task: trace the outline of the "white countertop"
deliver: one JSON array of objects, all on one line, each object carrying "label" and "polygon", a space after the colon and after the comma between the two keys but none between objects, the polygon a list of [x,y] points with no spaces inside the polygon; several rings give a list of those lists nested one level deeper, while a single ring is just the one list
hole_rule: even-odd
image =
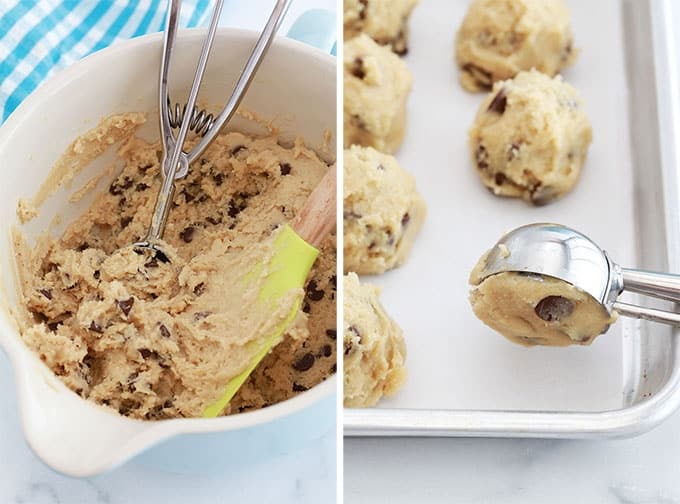
[{"label": "white countertop", "polygon": [[[302,447],[294,453],[245,467],[235,472],[219,472],[213,475],[197,476],[171,474],[143,466],[133,461],[111,472],[91,479],[77,480],[61,476],[45,466],[31,451],[24,440],[18,416],[12,373],[7,358],[0,350],[0,396],[2,403],[0,414],[0,504],[92,504],[171,503],[211,504],[227,502],[325,503],[334,501],[336,492],[336,431],[329,432],[315,444]],[[224,25],[261,29],[272,6],[271,0],[225,1],[222,19]],[[335,10],[335,0],[294,0],[280,33],[285,33],[298,15],[311,7]]]},{"label": "white countertop", "polygon": [[458,504],[596,503],[607,504],[680,504],[680,413],[649,433],[630,440],[588,441],[474,439],[345,439],[344,485],[345,503],[350,504],[388,502],[392,504],[407,503],[454,502]]}]

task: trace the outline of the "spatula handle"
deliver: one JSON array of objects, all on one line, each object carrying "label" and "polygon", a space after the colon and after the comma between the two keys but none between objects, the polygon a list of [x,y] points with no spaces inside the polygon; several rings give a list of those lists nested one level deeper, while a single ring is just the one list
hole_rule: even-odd
[{"label": "spatula handle", "polygon": [[334,164],[317,186],[310,194],[301,210],[293,220],[291,226],[299,236],[314,247],[318,247],[327,235],[336,228],[336,204],[337,200],[336,191],[336,168]]}]

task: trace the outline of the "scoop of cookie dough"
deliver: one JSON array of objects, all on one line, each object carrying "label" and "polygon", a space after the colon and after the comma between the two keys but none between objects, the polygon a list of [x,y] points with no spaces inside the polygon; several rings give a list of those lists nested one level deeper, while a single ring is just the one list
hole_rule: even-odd
[{"label": "scoop of cookie dough", "polygon": [[404,366],[406,350],[401,329],[397,325],[385,312],[379,300],[379,289],[371,285],[360,283],[356,274],[350,273],[344,277],[344,405],[348,407],[369,407],[375,405],[382,397],[395,394],[405,381],[406,373]]},{"label": "scoop of cookie dough", "polygon": [[574,50],[570,25],[570,14],[563,0],[473,0],[458,32],[456,43],[456,55],[458,64],[461,69],[461,84],[469,91],[489,90],[496,81],[511,78],[520,71],[534,68],[551,76],[575,61],[577,54]]},{"label": "scoop of cookie dough", "polygon": [[406,123],[406,102],[412,86],[412,76],[405,63],[387,47],[380,46],[364,33],[346,42],[344,46],[344,146],[348,147],[354,144],[372,146],[381,151],[391,153],[397,150],[403,139]]},{"label": "scoop of cookie dough", "polygon": [[495,195],[521,198],[535,205],[544,205],[563,195],[573,188],[578,179],[592,139],[591,124],[585,112],[583,100],[575,89],[558,77],[551,78],[537,71],[521,72],[513,79],[496,83],[492,91],[482,103],[469,133],[469,140],[472,157],[482,181]]},{"label": "scoop of cookie dough", "polygon": [[486,259],[485,255],[471,273],[469,281],[473,288],[470,294],[470,303],[475,314],[481,321],[513,342],[526,346],[542,345],[549,346],[588,345],[600,334],[604,333],[615,320],[600,303],[587,293],[562,280],[542,275],[513,272],[503,272],[483,278],[481,275]]},{"label": "scoop of cookie dough", "polygon": [[378,274],[402,264],[407,258],[426,214],[425,202],[417,191],[414,177],[404,170],[393,156],[381,153],[370,147],[354,146],[345,151],[344,162],[344,265],[345,271],[352,271],[362,274]]},{"label": "scoop of cookie dough", "polygon": [[346,41],[361,33],[365,33],[378,43],[382,45],[389,45],[396,54],[403,55],[408,51],[408,19],[418,0],[344,0],[344,36]]}]

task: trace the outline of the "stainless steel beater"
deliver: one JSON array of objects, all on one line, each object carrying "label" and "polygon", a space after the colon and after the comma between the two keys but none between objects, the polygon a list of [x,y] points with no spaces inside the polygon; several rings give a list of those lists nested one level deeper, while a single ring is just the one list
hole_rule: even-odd
[{"label": "stainless steel beater", "polygon": [[619,295],[626,290],[665,300],[680,302],[680,275],[623,268],[610,259],[607,253],[586,236],[565,226],[541,223],[522,226],[504,235],[488,254],[481,274],[482,278],[503,272],[516,272],[549,276],[568,282],[589,294],[605,307],[610,314],[614,309],[620,315],[680,326],[680,313],[639,306],[618,301]]},{"label": "stainless steel beater", "polygon": [[[146,237],[142,241],[135,243],[133,247],[154,250],[159,258],[167,263],[167,258],[157,243],[162,237],[173,197],[175,180],[185,177],[188,173],[189,165],[201,155],[226,123],[232,117],[246,92],[286,13],[292,0],[277,0],[271,14],[244,67],[232,93],[222,111],[215,116],[197,108],[196,101],[215,35],[224,0],[217,0],[199,58],[188,99],[186,105],[182,108],[177,104],[172,107],[168,93],[168,76],[179,20],[180,0],[168,0],[168,12],[164,34],[163,51],[160,69],[159,94],[160,127],[163,152],[161,164],[161,172],[162,182]],[[183,145],[190,130],[201,138],[189,152],[183,151]],[[176,137],[174,131],[178,127],[179,131]]]}]

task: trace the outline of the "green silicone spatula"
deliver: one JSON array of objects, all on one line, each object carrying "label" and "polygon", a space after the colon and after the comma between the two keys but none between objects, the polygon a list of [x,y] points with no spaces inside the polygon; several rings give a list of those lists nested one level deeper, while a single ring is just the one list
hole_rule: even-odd
[{"label": "green silicone spatula", "polygon": [[[267,268],[268,272],[258,296],[258,302],[264,307],[274,309],[278,302],[293,289],[298,289],[304,286],[306,279],[319,253],[317,248],[328,234],[336,227],[336,170],[334,166],[327,173],[317,187],[312,191],[299,214],[277,234],[273,246],[273,253]],[[209,418],[218,416],[253,371],[294,320],[302,300],[300,295],[295,301],[287,317],[269,334],[251,344],[253,356],[247,368],[226,384],[223,393],[217,401],[204,409],[203,416]],[[243,277],[246,283],[259,276],[254,272],[249,272]]]}]

